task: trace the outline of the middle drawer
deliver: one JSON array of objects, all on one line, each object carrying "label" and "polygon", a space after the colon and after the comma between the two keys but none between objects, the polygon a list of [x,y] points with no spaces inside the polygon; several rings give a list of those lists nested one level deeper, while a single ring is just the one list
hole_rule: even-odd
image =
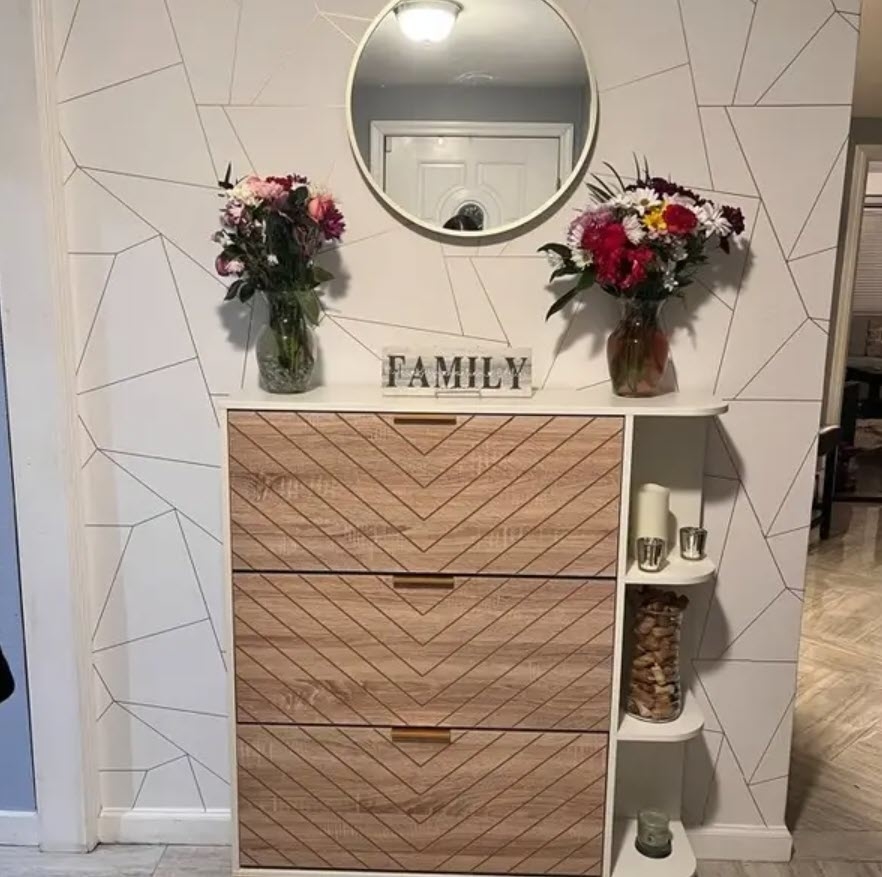
[{"label": "middle drawer", "polygon": [[608,731],[615,609],[615,582],[571,579],[305,574],[238,574],[234,576],[234,622],[237,710],[239,723],[279,723],[594,731]]}]

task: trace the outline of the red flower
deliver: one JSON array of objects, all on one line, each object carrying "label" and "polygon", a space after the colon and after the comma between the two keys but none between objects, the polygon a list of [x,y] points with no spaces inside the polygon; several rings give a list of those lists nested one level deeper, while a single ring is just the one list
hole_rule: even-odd
[{"label": "red flower", "polygon": [[683,235],[690,234],[696,227],[698,223],[697,218],[693,212],[684,206],[672,203],[666,206],[663,214],[663,218],[669,233],[676,235]]},{"label": "red flower", "polygon": [[619,250],[626,246],[628,241],[624,226],[618,222],[610,222],[604,225],[586,227],[582,240],[582,246],[593,254],[596,260],[602,259],[607,255]]},{"label": "red flower", "polygon": [[647,275],[647,267],[654,257],[653,251],[647,246],[632,247],[628,246],[607,253],[600,257],[596,257],[597,279],[600,284],[616,287],[621,290],[628,290],[644,281]]}]

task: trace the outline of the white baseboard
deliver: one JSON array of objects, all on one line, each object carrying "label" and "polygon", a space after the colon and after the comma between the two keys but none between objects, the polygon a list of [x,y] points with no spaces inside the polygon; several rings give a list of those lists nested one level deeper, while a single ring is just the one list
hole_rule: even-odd
[{"label": "white baseboard", "polygon": [[697,859],[757,862],[790,862],[793,846],[791,832],[784,826],[767,827],[763,826],[727,825],[720,824],[711,826],[687,829],[687,833]]},{"label": "white baseboard", "polygon": [[[98,834],[101,843],[131,843],[205,845],[225,845],[231,842],[230,810],[197,810],[104,808],[99,818]],[[732,825],[716,825],[686,830],[698,860],[719,860],[785,862],[790,860],[792,852],[792,836],[785,826],[774,827]],[[0,843],[37,844],[37,814],[9,814],[0,812]],[[12,839],[11,829],[16,820],[19,826],[18,839]],[[4,824],[4,817],[14,817],[9,826]]]},{"label": "white baseboard", "polygon": [[142,809],[104,808],[99,816],[98,833],[100,843],[206,845],[226,845],[231,843],[231,815],[229,810],[161,809]]},{"label": "white baseboard", "polygon": [[33,811],[6,811],[0,810],[0,845],[36,846],[39,842],[39,826],[37,813]]}]

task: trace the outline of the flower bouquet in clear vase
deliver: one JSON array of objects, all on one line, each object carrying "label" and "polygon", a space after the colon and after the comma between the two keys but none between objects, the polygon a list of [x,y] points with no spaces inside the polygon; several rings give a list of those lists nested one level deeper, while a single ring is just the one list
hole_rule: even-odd
[{"label": "flower bouquet in clear vase", "polygon": [[222,225],[212,238],[223,247],[215,262],[216,272],[224,278],[234,278],[227,291],[226,300],[250,301],[258,293],[266,298],[269,318],[255,345],[262,388],[272,393],[299,393],[309,388],[316,361],[314,330],[321,318],[320,287],[334,276],[314,261],[324,245],[341,239],[346,223],[333,197],[328,193],[312,185],[307,178],[296,174],[263,177],[248,175],[233,184],[229,167],[225,178],[220,184],[225,201],[220,213]]},{"label": "flower bouquet in clear vase", "polygon": [[636,397],[657,395],[669,358],[669,339],[660,319],[663,304],[690,286],[697,270],[708,261],[708,251],[717,248],[729,253],[732,239],[744,232],[744,214],[736,207],[720,206],[693,191],[664,178],[651,175],[647,162],[641,167],[635,159],[635,179],[627,183],[610,164],[610,179],[594,175],[588,186],[593,202],[571,222],[565,243],[550,243],[540,248],[552,262],[551,282],[573,277],[575,285],[558,297],[547,313],[548,319],[595,285],[621,302],[621,320],[607,342],[607,356],[612,386],[616,395]]}]

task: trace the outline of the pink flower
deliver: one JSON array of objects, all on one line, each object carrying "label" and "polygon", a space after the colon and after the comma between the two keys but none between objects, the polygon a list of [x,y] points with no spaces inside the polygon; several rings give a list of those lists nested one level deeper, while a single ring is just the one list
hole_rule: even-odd
[{"label": "pink flower", "polygon": [[273,204],[282,199],[287,195],[287,190],[284,185],[279,182],[270,180],[263,180],[257,177],[250,177],[248,181],[248,185],[255,197],[263,201]]},{"label": "pink flower", "polygon": [[329,241],[340,239],[346,228],[344,218],[332,196],[326,193],[318,193],[311,198],[307,205],[307,211],[309,215],[319,226],[325,239]]},{"label": "pink flower", "polygon": [[311,198],[307,205],[307,209],[310,216],[315,222],[320,223],[331,209],[335,206],[333,198],[329,194],[321,193]]},{"label": "pink flower", "polygon": [[236,200],[230,202],[222,214],[222,223],[225,228],[234,229],[240,224],[245,216],[245,205]]},{"label": "pink flower", "polygon": [[243,262],[239,259],[230,259],[222,253],[217,256],[215,263],[215,267],[217,274],[224,277],[229,276],[240,276],[244,271],[245,267]]}]

